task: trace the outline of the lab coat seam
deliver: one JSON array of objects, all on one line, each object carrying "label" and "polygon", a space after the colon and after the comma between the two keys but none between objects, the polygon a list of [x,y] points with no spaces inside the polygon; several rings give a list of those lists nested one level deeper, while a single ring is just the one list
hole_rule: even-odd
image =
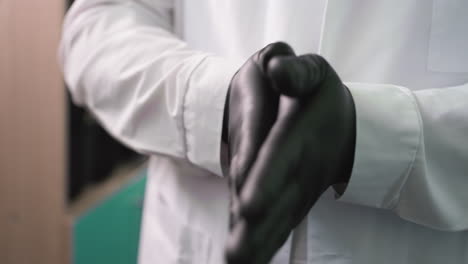
[{"label": "lab coat seam", "polygon": [[322,45],[324,34],[325,36],[326,19],[329,3],[329,2],[330,1],[326,0],[325,7],[324,6],[323,16],[321,22],[320,34],[318,48],[317,54],[322,54]]},{"label": "lab coat seam", "polygon": [[403,179],[393,199],[388,203],[390,204],[389,209],[394,211],[400,202],[401,197],[401,193],[413,170],[418,154],[420,154],[422,150],[423,138],[423,123],[420,111],[419,110],[419,106],[412,92],[403,87],[399,87],[402,92],[408,95],[410,101],[412,105],[416,115],[417,119],[418,131],[419,131],[418,135],[418,139],[416,147],[414,150],[411,161],[405,171]]},{"label": "lab coat seam", "polygon": [[185,115],[188,110],[190,103],[188,102],[187,95],[192,89],[197,87],[191,87],[191,81],[193,76],[195,72],[200,66],[208,57],[208,55],[204,55],[195,65],[189,74],[186,82],[184,92],[182,96],[181,113],[180,122],[177,122],[179,127],[181,128],[182,134],[182,145],[184,152],[185,158],[190,161],[189,152],[191,149],[189,145],[189,141],[188,134],[190,133],[189,128],[186,124],[186,119]]}]

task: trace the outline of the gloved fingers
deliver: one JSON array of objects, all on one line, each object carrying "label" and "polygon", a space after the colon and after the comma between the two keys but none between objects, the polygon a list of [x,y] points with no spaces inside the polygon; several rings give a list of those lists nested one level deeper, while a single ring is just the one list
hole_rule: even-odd
[{"label": "gloved fingers", "polygon": [[234,105],[238,107],[241,114],[229,116],[230,120],[229,124],[233,129],[230,127],[229,131],[240,128],[240,133],[234,136],[228,135],[230,141],[234,142],[231,152],[230,174],[232,178],[232,182],[237,192],[240,190],[251,166],[256,157],[257,153],[276,119],[278,110],[279,100],[279,94],[271,88],[271,81],[265,73],[264,66],[274,56],[294,55],[294,52],[288,44],[281,42],[276,42],[267,46],[253,55],[241,68],[234,77],[232,83],[240,87],[231,87],[230,92],[229,105]]},{"label": "gloved fingers", "polygon": [[294,212],[297,211],[297,207],[302,204],[302,199],[300,188],[295,182],[289,184],[287,188],[281,196],[281,198],[276,204],[272,204],[270,211],[264,219],[255,229],[264,231],[257,236],[263,237],[255,256],[255,263],[267,264],[286,241],[293,229],[295,220],[294,217]]},{"label": "gloved fingers", "polygon": [[296,209],[297,205],[301,204],[301,197],[299,187],[294,183],[289,185],[282,194],[279,194],[280,198],[277,202],[272,204],[265,216],[257,219],[242,219],[235,227],[228,240],[228,245],[226,250],[226,254],[229,264],[246,263],[253,263],[257,264],[268,263],[280,247],[284,244],[292,230],[293,217],[293,213]]},{"label": "gloved fingers", "polygon": [[275,42],[266,46],[261,50],[257,53],[255,55],[252,59],[256,60],[259,64],[260,67],[265,74],[266,72],[267,66],[269,62],[273,57],[282,56],[295,56],[295,54],[293,50],[287,43],[281,42]]},{"label": "gloved fingers", "polygon": [[[240,71],[236,74],[234,85],[238,85],[241,87],[234,87],[230,96],[230,104],[238,106],[239,110],[230,116],[230,131],[237,131],[239,132],[228,136],[231,143],[230,154],[229,184],[231,197],[230,218],[230,227],[237,221],[239,213],[238,206],[238,194],[242,187],[244,182],[261,146],[268,134],[276,119],[279,105],[279,94],[272,90],[270,82],[258,66],[254,62],[250,61],[244,65]],[[271,54],[274,51],[267,51]]]},{"label": "gloved fingers", "polygon": [[288,126],[281,126],[281,123],[276,123],[272,129],[268,137],[264,143],[251,169],[243,187],[240,193],[240,208],[242,216],[255,218],[259,215],[263,215],[270,205],[276,201],[287,185],[294,178],[292,174],[297,166],[302,148],[299,138],[290,133]]},{"label": "gloved fingers", "polygon": [[253,231],[251,224],[250,229],[245,219],[239,219],[234,225],[231,231],[227,240],[225,251],[225,257],[228,264],[247,264],[255,262],[251,262],[252,247],[249,243],[253,240],[247,237]]},{"label": "gloved fingers", "polygon": [[311,88],[315,88],[308,84],[308,70],[306,66],[302,60],[295,56],[277,56],[270,60],[267,66],[267,74],[272,81],[273,88],[280,93],[289,96],[296,97],[300,97],[305,96],[312,93]]},{"label": "gloved fingers", "polygon": [[276,122],[257,156],[257,160],[250,170],[249,175],[240,194],[239,205],[240,215],[249,220],[264,217],[277,201],[283,198],[283,194],[293,183],[300,187],[299,191],[310,200],[303,200],[298,208],[305,208],[301,211],[298,209],[291,213],[295,215],[295,223],[304,217],[310,208],[320,196],[325,184],[321,175],[328,172],[323,171],[323,164],[320,157],[321,156],[320,143],[315,136],[315,132],[310,131],[311,123],[321,123],[313,118],[312,121],[304,116],[304,112],[316,109],[306,109],[302,103],[290,99],[281,118]]},{"label": "gloved fingers", "polygon": [[236,192],[237,191],[233,189],[236,187],[229,185],[230,191],[230,196],[229,215],[229,231],[232,231],[236,223],[240,220],[240,216],[239,201],[238,196]]},{"label": "gloved fingers", "polygon": [[319,55],[315,54],[305,54],[307,55],[295,56],[276,56],[269,61],[267,68],[267,74],[273,82],[273,86],[279,93],[298,98],[307,97],[316,92],[320,84],[326,77],[329,66],[325,59]]},{"label": "gloved fingers", "polygon": [[257,257],[254,263],[263,264],[268,264],[278,251],[284,244],[287,240],[292,231],[290,223],[289,225],[289,220],[285,220],[283,224],[278,226],[273,232],[272,238],[267,238],[265,245],[259,252]]},{"label": "gloved fingers", "polygon": [[318,86],[325,86],[329,85],[336,86],[341,86],[342,83],[338,75],[325,58],[317,54],[304,54],[299,57],[307,68],[310,78],[309,82],[314,83]]},{"label": "gloved fingers", "polygon": [[230,95],[230,105],[240,108],[231,115],[230,114],[229,131],[240,131],[236,135],[228,135],[231,144],[230,151],[230,158],[231,160],[229,172],[233,189],[237,193],[240,189],[260,147],[274,123],[277,115],[279,100],[279,95],[271,90],[269,81],[266,77],[254,63],[251,62],[244,65],[236,77],[235,84],[243,87],[232,87],[232,91]]},{"label": "gloved fingers", "polygon": [[230,149],[229,158],[230,162],[229,177],[230,193],[231,197],[229,227],[231,228],[239,218],[240,212],[239,199],[238,195],[242,187],[260,148],[277,118],[279,103],[279,94],[271,88],[271,81],[265,73],[264,69],[266,64],[272,57],[279,56],[291,56],[295,54],[290,46],[285,43],[279,42],[270,44],[258,52],[249,59],[234,76],[231,82],[231,86],[228,106],[233,106],[240,111],[230,111],[229,120],[229,127],[228,131],[239,131],[239,133],[228,134],[228,140],[230,142]]},{"label": "gloved fingers", "polygon": [[303,220],[308,214],[311,209],[320,198],[322,194],[327,188],[323,188],[323,184],[321,182],[320,176],[317,171],[305,170],[301,177],[305,177],[312,178],[317,180],[317,182],[309,181],[306,185],[302,182],[298,182],[298,184],[301,188],[300,192],[303,198],[302,197],[301,203],[296,206],[294,212],[291,213],[292,217],[292,228],[296,228],[297,225],[303,221]]}]

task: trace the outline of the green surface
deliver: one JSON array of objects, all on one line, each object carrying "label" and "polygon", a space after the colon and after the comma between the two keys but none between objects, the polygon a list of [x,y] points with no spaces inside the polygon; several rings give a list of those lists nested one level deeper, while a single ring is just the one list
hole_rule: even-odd
[{"label": "green surface", "polygon": [[74,227],[74,264],[93,264],[95,263],[104,264],[110,263],[115,264],[134,264],[137,260],[140,225],[143,204],[144,192],[146,181],[146,172],[142,172],[141,175],[112,195],[96,207],[89,211],[78,219]]}]

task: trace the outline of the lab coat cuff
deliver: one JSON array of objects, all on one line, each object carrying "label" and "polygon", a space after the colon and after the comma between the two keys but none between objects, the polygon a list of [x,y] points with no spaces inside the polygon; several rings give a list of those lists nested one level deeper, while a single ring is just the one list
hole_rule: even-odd
[{"label": "lab coat cuff", "polygon": [[188,160],[200,167],[204,168],[213,173],[222,176],[220,157],[221,153],[221,147],[222,127],[225,102],[230,82],[240,65],[234,62],[223,58],[212,56],[207,56],[197,67],[192,74],[190,78],[184,104],[184,121],[186,141],[186,151]]},{"label": "lab coat cuff", "polygon": [[353,83],[346,83],[354,99],[356,112],[356,145],[353,169],[349,183],[344,193],[338,200],[345,202],[377,208],[392,209],[398,201],[400,192],[412,167],[420,144],[422,128],[419,112],[416,101],[410,90],[406,88],[393,85]]}]

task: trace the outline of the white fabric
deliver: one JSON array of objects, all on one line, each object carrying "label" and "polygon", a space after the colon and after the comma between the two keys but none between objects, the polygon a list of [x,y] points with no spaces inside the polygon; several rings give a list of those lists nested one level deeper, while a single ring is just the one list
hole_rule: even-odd
[{"label": "white fabric", "polygon": [[[465,27],[468,23],[468,6],[464,0],[380,0],[314,1],[220,0],[216,1],[124,0],[78,0],[66,16],[60,54],[66,81],[75,101],[89,108],[111,134],[129,146],[151,156],[140,243],[139,263],[181,263],[223,264],[223,248],[227,232],[228,210],[228,192],[225,179],[220,176],[219,154],[223,106],[229,80],[242,61],[271,41],[283,40],[291,44],[298,53],[319,52],[326,57],[349,87],[356,103],[357,119],[357,142],[354,168],[347,191],[336,201],[331,191],[325,193],[286,245],[281,249],[273,263],[358,264],[390,263],[413,264],[468,263],[468,140],[468,66]],[[169,32],[175,30],[178,36]]]},{"label": "white fabric", "polygon": [[431,30],[428,63],[429,70],[444,72],[468,72],[468,53],[465,48],[468,46],[468,36],[466,33],[466,25],[463,23],[453,23],[453,21],[462,21],[466,15],[466,10],[468,10],[468,1],[450,0],[434,0],[433,15]]}]

